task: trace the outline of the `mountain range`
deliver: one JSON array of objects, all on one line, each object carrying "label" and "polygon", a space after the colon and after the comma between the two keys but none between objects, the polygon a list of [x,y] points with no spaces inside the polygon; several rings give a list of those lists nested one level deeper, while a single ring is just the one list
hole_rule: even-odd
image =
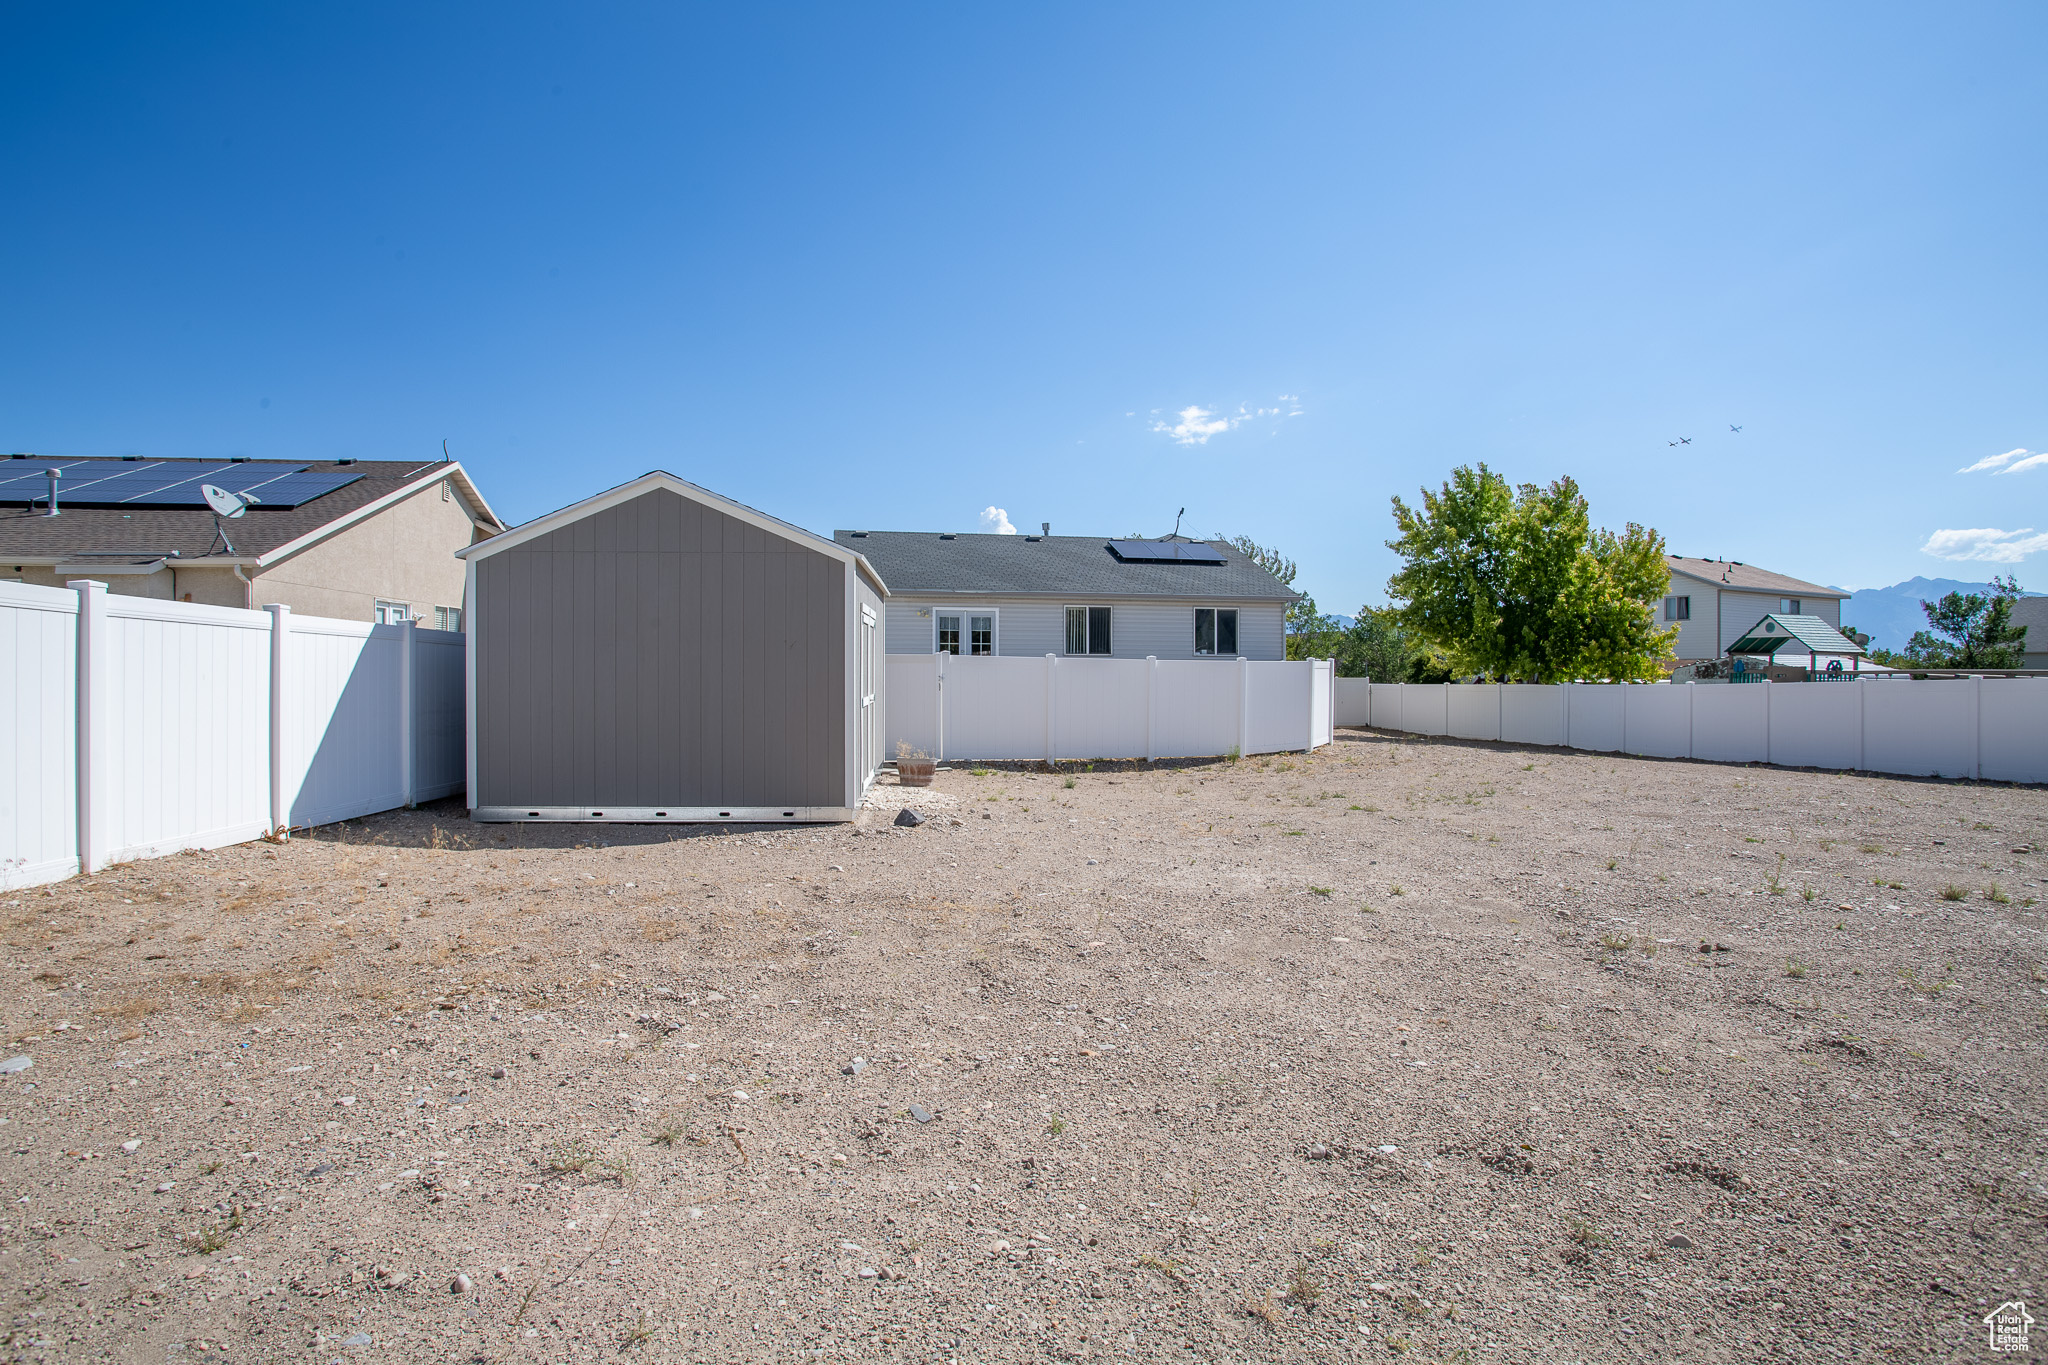
[{"label": "mountain range", "polygon": [[1989,593],[1989,584],[1916,577],[1888,587],[1857,590],[1842,603],[1842,626],[1869,633],[1873,647],[1901,650],[1913,632],[1928,628],[1921,601],[1934,601],[1950,592]]}]

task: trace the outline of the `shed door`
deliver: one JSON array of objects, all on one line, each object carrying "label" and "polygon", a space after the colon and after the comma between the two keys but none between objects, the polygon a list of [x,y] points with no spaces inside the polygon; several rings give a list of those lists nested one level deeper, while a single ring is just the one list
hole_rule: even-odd
[{"label": "shed door", "polygon": [[876,704],[878,676],[881,661],[878,649],[877,614],[864,604],[861,609],[861,625],[859,635],[859,687],[860,691],[859,738],[859,777],[863,790],[879,768],[882,718]]}]

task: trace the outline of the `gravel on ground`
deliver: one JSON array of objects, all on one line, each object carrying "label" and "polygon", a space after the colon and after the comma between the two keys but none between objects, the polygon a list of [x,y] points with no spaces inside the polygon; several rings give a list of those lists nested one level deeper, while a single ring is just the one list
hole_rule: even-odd
[{"label": "gravel on ground", "polygon": [[8,1302],[0,1355],[12,1360],[1030,1360],[1547,1361],[1975,1358],[1999,1303],[2048,1296],[2048,969],[2041,790],[1654,760],[1346,731],[1322,751],[1231,762],[951,767],[925,792],[884,785],[854,825],[787,828],[472,825],[456,802],[0,894],[9,971],[0,1077],[0,1291]]}]

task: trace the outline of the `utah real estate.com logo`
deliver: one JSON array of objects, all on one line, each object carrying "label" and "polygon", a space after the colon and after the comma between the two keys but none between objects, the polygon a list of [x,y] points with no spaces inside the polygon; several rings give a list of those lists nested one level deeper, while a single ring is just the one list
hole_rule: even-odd
[{"label": "utah real estate.com logo", "polygon": [[2028,1312],[2024,1301],[2011,1301],[2002,1305],[1984,1318],[1989,1338],[1989,1348],[1995,1352],[2024,1352],[2028,1350],[2028,1331],[2034,1320]]}]

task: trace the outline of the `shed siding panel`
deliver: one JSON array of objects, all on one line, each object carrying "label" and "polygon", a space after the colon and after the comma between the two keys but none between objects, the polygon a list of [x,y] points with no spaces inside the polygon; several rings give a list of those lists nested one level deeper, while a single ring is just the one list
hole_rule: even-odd
[{"label": "shed siding panel", "polygon": [[[933,614],[940,612],[969,614],[978,607],[998,609],[998,653],[1004,656],[1038,656],[1065,653],[1065,608],[1070,605],[1107,605],[1111,607],[1113,657],[1179,659],[1194,659],[1193,611],[1208,602],[1074,598],[1072,602],[994,597],[945,601],[907,595],[890,597],[886,610],[886,652],[893,654],[928,654],[935,650]],[[1240,611],[1239,653],[1254,660],[1279,660],[1285,657],[1285,608],[1278,603],[1226,603]]]},{"label": "shed siding panel", "polygon": [[473,631],[478,635],[478,799],[483,806],[612,806],[844,805],[845,688],[843,567],[838,561],[667,491],[656,490],[479,561]]}]

